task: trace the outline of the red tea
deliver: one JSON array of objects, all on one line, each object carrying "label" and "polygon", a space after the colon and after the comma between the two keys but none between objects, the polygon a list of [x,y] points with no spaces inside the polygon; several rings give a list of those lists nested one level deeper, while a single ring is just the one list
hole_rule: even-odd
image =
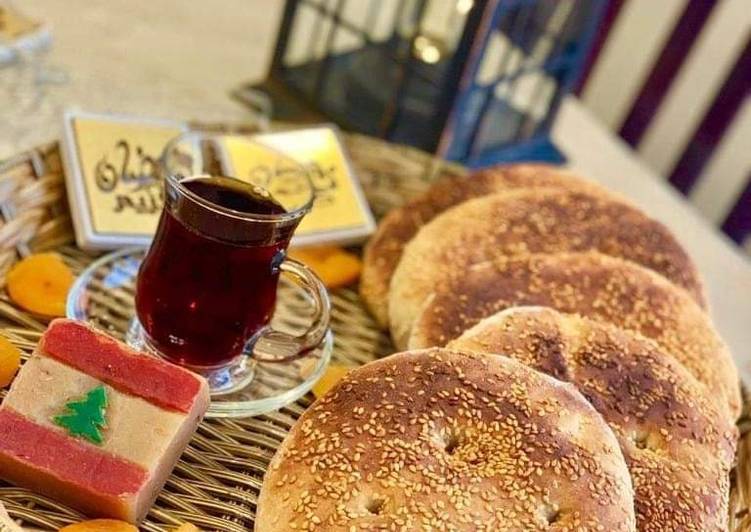
[{"label": "red tea", "polygon": [[285,209],[264,191],[235,179],[219,177],[201,177],[182,181],[178,186],[187,189],[188,193],[167,187],[165,204],[154,240],[140,269],[137,285],[136,307],[139,319],[154,347],[177,364],[198,367],[214,367],[226,364],[241,353],[247,341],[270,321],[275,305],[279,269],[296,223],[284,225],[264,222],[264,215],[285,214]]}]

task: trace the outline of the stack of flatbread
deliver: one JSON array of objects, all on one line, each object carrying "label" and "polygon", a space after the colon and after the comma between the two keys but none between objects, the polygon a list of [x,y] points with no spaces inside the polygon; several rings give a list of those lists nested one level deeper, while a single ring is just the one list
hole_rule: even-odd
[{"label": "stack of flatbread", "polygon": [[463,179],[438,182],[422,196],[387,214],[367,248],[360,292],[379,324],[388,329],[401,352],[354,370],[302,415],[271,463],[258,503],[257,532],[383,530],[514,531],[518,530],[645,531],[726,531],[730,472],[734,460],[741,400],[736,368],[709,315],[702,282],[694,264],[670,232],[626,200],[571,173],[544,165],[513,165],[487,170]]},{"label": "stack of flatbread", "polygon": [[436,183],[424,194],[387,214],[366,249],[360,293],[379,324],[389,328],[396,347],[411,350],[447,346],[453,350],[509,357],[561,381],[573,384],[608,424],[618,440],[633,483],[637,529],[642,530],[722,530],[726,528],[728,477],[735,451],[734,423],[741,409],[738,375],[728,349],[717,333],[709,315],[703,285],[695,265],[668,229],[621,197],[592,182],[550,166],[525,164],[497,167],[460,179]]}]

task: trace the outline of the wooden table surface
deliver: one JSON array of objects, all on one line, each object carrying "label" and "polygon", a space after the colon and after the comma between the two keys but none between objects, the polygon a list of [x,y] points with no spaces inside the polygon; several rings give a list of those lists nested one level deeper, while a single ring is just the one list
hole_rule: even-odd
[{"label": "wooden table surface", "polygon": [[[251,115],[227,97],[228,91],[249,80],[261,79],[266,71],[283,4],[282,0],[224,0],[220,10],[211,3],[192,3],[189,10],[181,0],[150,2],[143,0],[30,0],[22,5],[31,15],[44,18],[53,24],[55,44],[46,63],[65,72],[70,80],[62,86],[48,86],[46,99],[35,109],[17,112],[17,118],[0,124],[0,158],[60,136],[59,112],[68,105],[94,111],[107,111],[203,121],[242,121]],[[725,339],[729,343],[745,379],[751,384],[751,262],[670,188],[573,98],[565,101],[554,128],[554,138],[574,168],[633,199],[643,209],[669,226],[693,256],[707,281],[714,320]],[[0,103],[5,103],[2,83],[11,73],[0,70]]]}]

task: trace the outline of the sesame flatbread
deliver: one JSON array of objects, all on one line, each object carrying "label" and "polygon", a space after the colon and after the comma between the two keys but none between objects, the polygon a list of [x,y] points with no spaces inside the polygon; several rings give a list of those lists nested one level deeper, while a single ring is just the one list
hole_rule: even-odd
[{"label": "sesame flatbread", "polygon": [[321,529],[327,531],[396,530],[499,531],[531,530],[634,531],[633,495],[629,474],[616,438],[603,419],[574,388],[507,358],[482,356],[441,349],[396,354],[355,369],[302,415],[272,460],[259,498],[256,532]]}]

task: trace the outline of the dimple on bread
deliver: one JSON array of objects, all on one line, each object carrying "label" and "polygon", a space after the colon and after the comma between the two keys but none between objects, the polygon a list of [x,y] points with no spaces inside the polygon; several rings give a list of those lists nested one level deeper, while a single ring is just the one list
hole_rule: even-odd
[{"label": "dimple on bread", "polygon": [[413,322],[428,296],[443,283],[454,278],[461,278],[472,265],[495,259],[539,253],[596,250],[608,255],[628,259],[655,271],[688,291],[699,302],[704,302],[702,285],[695,267],[683,249],[666,228],[627,203],[597,195],[580,192],[545,191],[541,190],[492,195],[467,201],[442,213],[421,229],[405,248],[391,282],[389,297],[389,317],[392,336],[398,348],[405,348]]},{"label": "dimple on bread", "polygon": [[329,531],[372,530],[439,530],[464,531],[533,530],[634,531],[633,495],[629,475],[615,436],[600,417],[575,388],[504,357],[490,357],[440,349],[396,354],[351,371],[337,386],[304,413],[280,447],[267,472],[259,499],[256,532],[321,529]]},{"label": "dimple on bread", "polygon": [[573,173],[551,165],[526,163],[501,165],[479,171],[462,178],[449,178],[435,182],[426,192],[402,206],[391,210],[379,224],[377,230],[364,248],[363,267],[360,282],[360,293],[370,311],[383,328],[388,327],[388,291],[391,278],[406,244],[417,232],[419,228],[447,209],[469,199],[500,192],[537,188],[589,191],[596,194],[610,195],[604,188]]},{"label": "dimple on bread", "polygon": [[508,356],[528,366],[575,385],[601,415],[617,436],[630,471],[635,491],[637,529],[641,531],[685,530],[690,531],[723,531],[727,525],[729,472],[733,465],[737,430],[710,399],[706,389],[682,366],[650,340],[618,328],[574,315],[563,314],[546,307],[515,307],[486,318],[449,344],[449,348]]},{"label": "dimple on bread", "polygon": [[684,365],[695,378],[705,384],[733,421],[739,415],[741,403],[737,372],[728,348],[716,332],[710,319],[685,291],[654,272],[631,262],[593,252],[536,255],[476,265],[462,277],[444,285],[434,291],[415,322],[409,344],[413,348],[444,345],[486,317],[509,307],[525,305],[547,306],[563,312],[574,313],[621,327],[655,340],[663,350]]}]

